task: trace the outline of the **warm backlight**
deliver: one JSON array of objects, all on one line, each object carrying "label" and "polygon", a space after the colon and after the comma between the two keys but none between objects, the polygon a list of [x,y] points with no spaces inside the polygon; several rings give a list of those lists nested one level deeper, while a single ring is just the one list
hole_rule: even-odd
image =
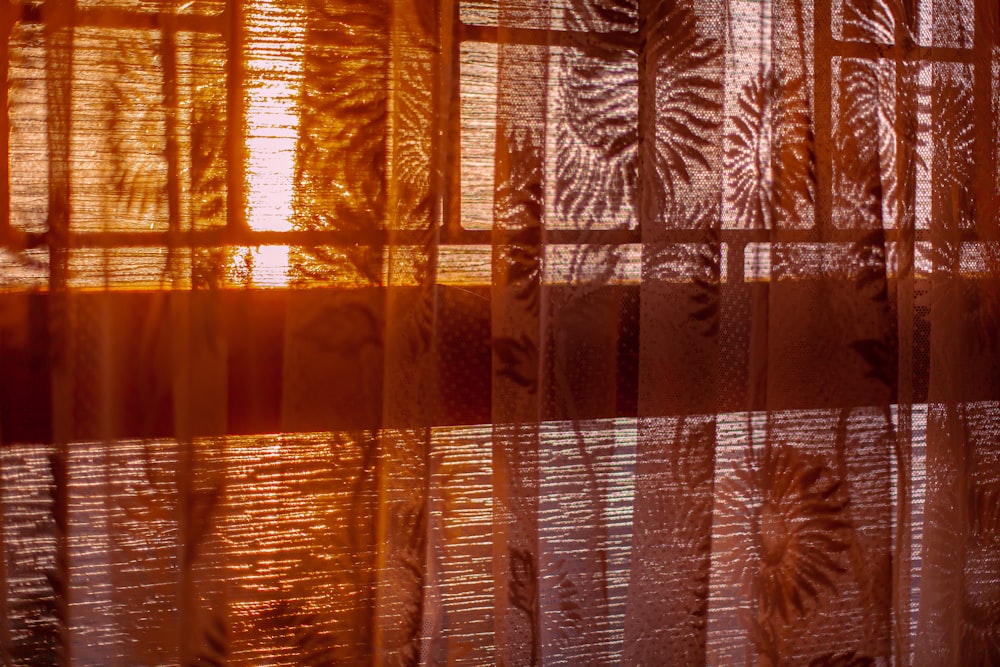
[{"label": "warm backlight", "polygon": [[[287,231],[291,229],[296,144],[299,124],[298,109],[299,86],[301,74],[302,30],[291,30],[287,21],[281,25],[280,42],[275,41],[275,33],[265,30],[254,30],[248,34],[246,117],[247,129],[247,220],[251,229],[257,231]],[[249,280],[254,287],[280,287],[288,284],[288,246],[263,246],[251,250]],[[267,24],[269,16],[248,16],[252,23]],[[247,257],[238,257],[233,260],[246,265]],[[251,4],[247,11],[255,12]]]}]

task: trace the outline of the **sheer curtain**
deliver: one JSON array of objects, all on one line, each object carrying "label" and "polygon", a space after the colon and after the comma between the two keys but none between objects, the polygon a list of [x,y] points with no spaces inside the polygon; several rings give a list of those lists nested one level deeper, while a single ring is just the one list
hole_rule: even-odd
[{"label": "sheer curtain", "polygon": [[157,665],[283,664],[984,665],[1000,663],[1000,168],[1000,22],[996,0],[18,0],[4,0],[0,292],[0,651],[4,664]]}]

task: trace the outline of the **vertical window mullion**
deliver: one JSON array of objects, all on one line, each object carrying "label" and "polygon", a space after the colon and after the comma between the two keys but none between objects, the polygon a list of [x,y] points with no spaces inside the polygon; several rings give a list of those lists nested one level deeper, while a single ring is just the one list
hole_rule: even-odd
[{"label": "vertical window mullion", "polygon": [[[973,47],[973,89],[974,118],[986,124],[994,117],[992,107],[992,49],[999,35],[995,35],[998,8],[996,0],[975,0],[975,23]],[[979,128],[975,135],[973,148],[975,164],[979,166],[976,171],[976,191],[983,196],[977,196],[975,201],[977,228],[990,230],[990,240],[996,240],[998,235],[994,226],[998,224],[997,215],[997,198],[989,195],[994,191],[997,174],[997,140],[992,127],[987,126]]]},{"label": "vertical window mullion", "polygon": [[227,132],[226,141],[227,163],[227,215],[226,224],[228,232],[243,233],[247,231],[245,181],[246,161],[245,124],[243,4],[242,0],[227,0],[225,14],[225,30],[227,55],[226,70],[226,120]]},{"label": "vertical window mullion", "polygon": [[176,49],[176,16],[171,13],[163,17],[160,45],[160,55],[163,79],[163,96],[165,108],[165,149],[167,165],[167,190],[169,243],[171,250],[176,243],[176,237],[180,229],[180,173],[177,134],[178,92],[178,79]]},{"label": "vertical window mullion", "polygon": [[9,92],[9,71],[10,39],[13,27],[15,10],[13,5],[9,5],[0,22],[0,68],[0,78],[5,82],[0,98],[0,157],[2,161],[0,165],[0,241],[4,241],[9,238],[10,230],[11,201],[10,180],[10,120],[8,96]]},{"label": "vertical window mullion", "polygon": [[813,95],[814,103],[813,118],[816,147],[815,164],[816,186],[815,221],[816,226],[821,229],[831,227],[833,218],[832,205],[832,162],[833,158],[832,141],[832,65],[834,49],[831,28],[831,0],[816,0],[814,8],[814,53],[821,55],[815,58],[814,88]]}]

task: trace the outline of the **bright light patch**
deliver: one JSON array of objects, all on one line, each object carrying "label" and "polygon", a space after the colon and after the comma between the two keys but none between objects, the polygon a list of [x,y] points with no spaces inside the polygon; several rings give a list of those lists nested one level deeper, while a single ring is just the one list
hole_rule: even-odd
[{"label": "bright light patch", "polygon": [[[246,193],[248,226],[255,231],[289,231],[292,227],[296,141],[299,127],[298,104],[302,64],[302,30],[286,21],[278,26],[281,30],[279,35],[268,29],[269,19],[267,7],[251,3],[247,8],[249,22],[254,28],[247,34],[246,88],[247,160]],[[253,286],[278,287],[288,285],[288,246],[266,246],[250,250],[252,258],[249,280]]]}]

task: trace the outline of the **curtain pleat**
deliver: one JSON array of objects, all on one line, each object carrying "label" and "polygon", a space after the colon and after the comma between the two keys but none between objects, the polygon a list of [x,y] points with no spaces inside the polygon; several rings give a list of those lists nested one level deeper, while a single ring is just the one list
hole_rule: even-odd
[{"label": "curtain pleat", "polygon": [[637,97],[638,135],[635,148],[638,165],[637,215],[642,244],[641,278],[638,289],[639,331],[638,412],[633,540],[625,624],[624,659],[631,664],[653,664],[668,655],[679,664],[704,664],[708,649],[710,556],[712,552],[712,497],[715,467],[717,398],[721,379],[720,322],[725,296],[720,290],[723,262],[719,235],[722,203],[722,122],[726,38],[721,4],[653,1],[638,3],[639,52]]},{"label": "curtain pleat", "polygon": [[[538,664],[543,658],[541,606],[541,554],[539,529],[541,458],[540,424],[544,414],[547,320],[549,290],[543,281],[545,231],[542,224],[546,208],[544,178],[547,141],[546,94],[549,83],[549,2],[499,3],[497,23],[496,121],[490,304],[490,334],[492,351],[491,394],[493,505],[493,564],[495,660],[497,664]],[[541,44],[519,44],[508,41],[511,31],[531,28],[541,35]]]}]

